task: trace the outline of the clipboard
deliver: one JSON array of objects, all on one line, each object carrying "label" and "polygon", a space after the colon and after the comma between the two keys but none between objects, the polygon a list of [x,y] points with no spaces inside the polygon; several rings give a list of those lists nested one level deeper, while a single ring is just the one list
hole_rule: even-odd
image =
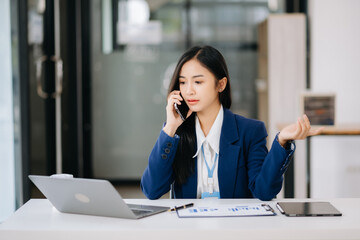
[{"label": "clipboard", "polygon": [[270,205],[263,203],[257,203],[255,204],[239,204],[211,206],[202,206],[183,209],[177,210],[177,214],[179,218],[187,218],[208,217],[235,217],[258,216],[272,216],[277,215],[273,209]]}]

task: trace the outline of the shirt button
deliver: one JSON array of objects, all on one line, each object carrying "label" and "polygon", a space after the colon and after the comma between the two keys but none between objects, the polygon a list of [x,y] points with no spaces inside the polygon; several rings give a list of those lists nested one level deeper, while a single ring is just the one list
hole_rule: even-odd
[{"label": "shirt button", "polygon": [[171,148],[172,147],[172,143],[170,142],[168,142],[167,145],[168,148]]},{"label": "shirt button", "polygon": [[165,153],[169,154],[167,153],[170,153],[170,149],[169,148],[165,148],[164,152],[165,150]]},{"label": "shirt button", "polygon": [[162,159],[167,159],[167,155],[165,154],[163,154],[161,155]]}]

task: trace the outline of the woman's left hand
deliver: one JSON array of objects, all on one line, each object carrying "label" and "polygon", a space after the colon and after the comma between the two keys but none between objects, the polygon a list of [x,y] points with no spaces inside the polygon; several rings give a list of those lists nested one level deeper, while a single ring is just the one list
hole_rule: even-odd
[{"label": "woman's left hand", "polygon": [[281,145],[284,146],[288,140],[299,140],[304,139],[309,136],[312,136],[320,134],[323,129],[324,128],[315,129],[317,130],[311,129],[311,127],[310,122],[307,116],[303,114],[303,116],[298,118],[297,122],[293,124],[287,126],[281,130],[278,136],[278,140]]}]

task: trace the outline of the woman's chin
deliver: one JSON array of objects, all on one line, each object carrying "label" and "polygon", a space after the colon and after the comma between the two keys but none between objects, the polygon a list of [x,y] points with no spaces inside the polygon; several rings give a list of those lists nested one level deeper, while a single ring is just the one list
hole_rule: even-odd
[{"label": "woman's chin", "polygon": [[200,110],[198,108],[194,107],[189,107],[189,109],[193,112],[198,112]]}]

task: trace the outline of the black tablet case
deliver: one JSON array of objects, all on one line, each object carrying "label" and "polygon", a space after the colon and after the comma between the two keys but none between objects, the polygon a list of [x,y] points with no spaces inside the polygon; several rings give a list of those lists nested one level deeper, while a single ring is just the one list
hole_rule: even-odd
[{"label": "black tablet case", "polygon": [[281,213],[286,215],[287,216],[342,216],[342,213],[337,210],[331,203],[327,202],[279,202],[278,201],[277,206]]}]

